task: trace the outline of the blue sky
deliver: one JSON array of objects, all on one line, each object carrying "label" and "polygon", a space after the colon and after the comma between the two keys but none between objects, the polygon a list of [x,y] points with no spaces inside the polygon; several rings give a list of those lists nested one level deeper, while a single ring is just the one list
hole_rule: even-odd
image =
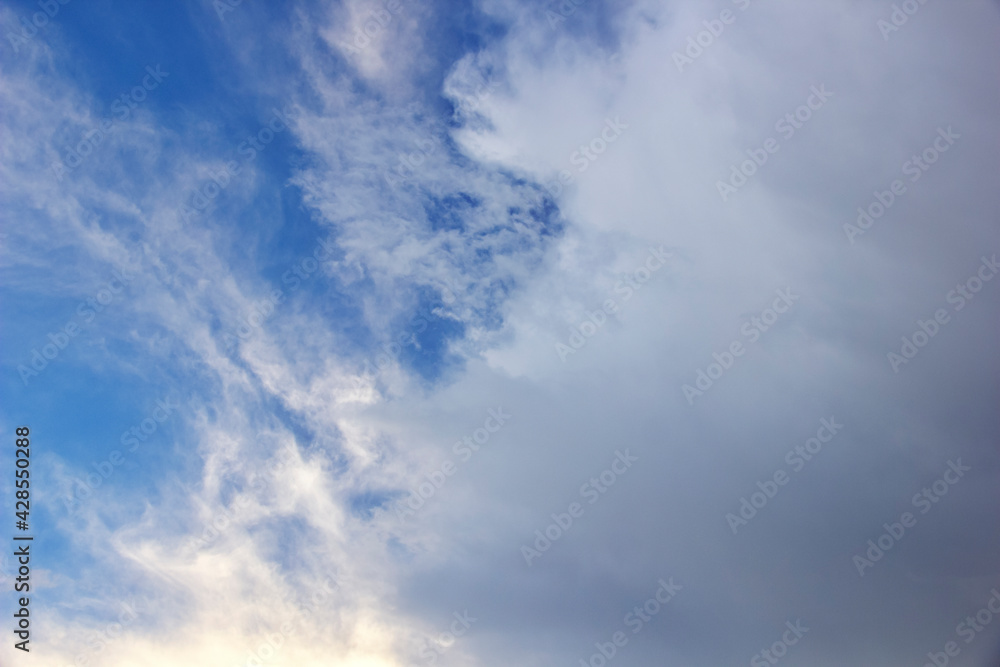
[{"label": "blue sky", "polygon": [[[996,3],[760,3],[755,0],[582,2],[356,0],[270,3],[59,1],[1,3],[0,319],[3,433],[31,426],[34,549],[32,655],[2,644],[3,665],[347,665],[351,667],[537,665],[922,665],[955,641],[957,665],[990,665],[1000,653],[1000,619],[968,624],[999,589],[996,324],[1000,306],[997,162],[1000,146]],[[0,494],[12,508],[15,488],[5,462]],[[14,565],[2,557],[0,583],[9,591]],[[892,535],[908,511],[914,524]]]}]

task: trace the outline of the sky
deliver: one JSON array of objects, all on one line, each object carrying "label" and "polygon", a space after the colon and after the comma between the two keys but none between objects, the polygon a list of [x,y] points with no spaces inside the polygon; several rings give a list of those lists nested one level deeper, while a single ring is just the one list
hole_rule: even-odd
[{"label": "sky", "polygon": [[[0,4],[0,430],[7,439],[0,482],[7,532],[0,558],[5,666],[386,667],[839,665],[984,667],[1000,664],[1000,360],[996,348],[1000,310],[1000,2],[667,0],[361,0],[219,1],[6,0]],[[30,429],[30,530],[15,529],[16,429]],[[16,648],[18,545],[30,533],[30,653]]]}]

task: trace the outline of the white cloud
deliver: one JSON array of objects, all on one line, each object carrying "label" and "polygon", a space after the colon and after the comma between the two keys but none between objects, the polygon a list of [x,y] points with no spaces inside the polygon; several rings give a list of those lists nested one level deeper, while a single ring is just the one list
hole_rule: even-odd
[{"label": "white cloud", "polygon": [[[289,620],[297,631],[276,651],[273,664],[399,665],[415,659],[422,640],[443,630],[454,611],[468,610],[483,619],[444,656],[453,663],[546,665],[588,656],[660,577],[675,577],[686,589],[630,648],[629,660],[720,663],[732,656],[716,640],[720,621],[748,660],[785,618],[806,617],[816,633],[801,647],[815,666],[843,664],[839,635],[866,636],[879,614],[886,648],[864,648],[868,664],[885,664],[918,637],[939,630],[933,617],[896,623],[900,599],[928,605],[962,578],[961,601],[977,602],[995,566],[898,553],[899,572],[941,577],[919,590],[864,585],[850,577],[850,551],[877,507],[894,507],[923,470],[937,470],[945,446],[922,433],[949,434],[955,450],[981,451],[981,419],[957,426],[930,413],[940,396],[922,396],[884,374],[879,350],[947,289],[955,269],[995,235],[992,171],[998,138],[984,111],[996,79],[965,64],[987,61],[997,17],[981,2],[957,10],[927,7],[888,53],[873,27],[877,11],[785,3],[753,5],[688,72],[678,73],[670,57],[711,13],[697,3],[623,10],[616,59],[566,24],[553,31],[540,12],[456,67],[444,85],[465,124],[453,131],[398,89],[379,102],[351,93],[299,42],[303,73],[314,88],[294,129],[295,142],[310,158],[292,179],[345,252],[315,279],[348,285],[363,297],[363,323],[386,341],[413,310],[420,289],[457,296],[440,311],[469,327],[452,346],[468,363],[455,381],[427,389],[395,364],[375,382],[356,386],[357,361],[341,353],[347,342],[307,298],[289,299],[230,357],[213,322],[237,322],[271,287],[262,279],[243,280],[219,249],[236,242],[223,227],[184,223],[178,209],[209,164],[191,144],[171,152],[152,117],[138,115],[107,150],[142,144],[145,181],[125,180],[113,160],[56,188],[45,174],[59,143],[54,130],[65,116],[86,127],[95,104],[69,84],[13,76],[1,89],[8,120],[4,196],[32,217],[4,262],[56,272],[58,289],[79,296],[124,256],[143,273],[127,303],[100,330],[145,352],[128,371],[152,379],[161,364],[174,364],[191,383],[173,451],[190,459],[195,481],[163,479],[148,503],[88,506],[80,524],[62,524],[75,548],[96,558],[41,621],[61,642],[38,665],[66,665],[115,615],[126,591],[148,595],[154,602],[101,657],[100,664],[238,664]],[[974,133],[960,170],[935,172],[897,225],[886,225],[857,252],[842,241],[841,220],[943,121]],[[854,416],[831,455],[762,516],[735,542],[722,516],[821,417],[844,410]],[[499,405],[514,416],[410,521],[400,525],[391,506],[369,520],[351,508],[357,495],[412,489]],[[388,88],[428,64],[418,57],[429,12],[408,3],[366,49],[346,55],[361,76]],[[803,295],[800,305],[693,409],[679,391],[786,284]],[[526,568],[517,549],[624,446],[643,460],[532,568]],[[714,183],[816,85],[825,81],[837,96],[730,202],[720,202]],[[577,149],[618,116],[629,126],[558,198],[568,228],[556,241],[542,236],[538,222],[510,215],[538,193],[508,174],[552,183]],[[952,365],[987,374],[995,364],[974,334],[954,326],[951,355],[922,357],[931,371]],[[621,307],[578,353],[561,362],[554,346],[609,297]],[[377,7],[354,1],[332,12],[319,32],[331,45],[343,44]],[[662,244],[675,256],[626,302],[614,286]],[[463,192],[478,201],[457,229],[444,229],[424,206]],[[926,39],[952,39],[985,24],[958,56],[930,52]],[[40,249],[53,236],[77,250],[79,263],[62,268]],[[308,620],[295,613],[330,576],[337,588]],[[955,506],[985,522],[986,484]],[[206,547],[191,542],[218,518],[227,525]],[[152,168],[165,152],[175,160],[177,177]],[[843,590],[859,601],[832,609],[825,602]],[[422,164],[387,180],[407,153]],[[952,533],[953,544],[981,552],[969,535]],[[968,326],[996,314],[986,301]],[[288,454],[288,465],[266,473],[278,452]],[[94,208],[106,213],[101,225],[84,222]],[[587,6],[568,19],[587,24]],[[137,233],[126,244],[116,223]],[[486,96],[482,81],[501,82]]]}]

